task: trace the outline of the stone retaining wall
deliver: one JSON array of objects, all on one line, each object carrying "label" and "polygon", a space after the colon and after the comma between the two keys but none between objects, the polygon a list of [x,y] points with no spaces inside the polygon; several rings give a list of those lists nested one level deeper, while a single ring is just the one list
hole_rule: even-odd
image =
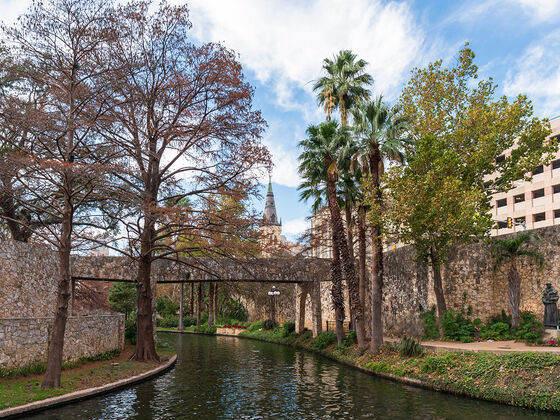
[{"label": "stone retaining wall", "polygon": [[[65,335],[63,358],[65,362],[72,361],[85,357],[93,356],[117,349],[124,350],[124,315],[117,314],[115,315],[93,315],[73,317],[68,318]],[[5,368],[21,367],[35,363],[46,362],[47,356],[47,342],[53,318],[0,318],[0,367]]]}]

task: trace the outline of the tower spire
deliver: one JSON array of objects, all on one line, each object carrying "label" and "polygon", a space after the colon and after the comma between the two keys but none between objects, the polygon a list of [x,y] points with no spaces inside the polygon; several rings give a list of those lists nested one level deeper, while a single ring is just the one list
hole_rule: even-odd
[{"label": "tower spire", "polygon": [[268,189],[263,217],[263,225],[273,225],[280,226],[281,224],[278,218],[276,209],[274,196],[272,188],[271,176],[269,173],[269,182]]}]

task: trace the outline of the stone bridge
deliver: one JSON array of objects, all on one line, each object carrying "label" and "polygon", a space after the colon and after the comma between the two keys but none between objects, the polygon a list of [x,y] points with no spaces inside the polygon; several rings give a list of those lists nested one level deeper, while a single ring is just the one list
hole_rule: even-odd
[{"label": "stone bridge", "polygon": [[[305,304],[307,296],[311,296],[313,335],[320,333],[322,328],[321,309],[320,282],[330,281],[330,259],[296,257],[239,259],[223,258],[192,258],[177,260],[155,260],[152,266],[152,283],[163,283],[236,282],[279,283],[291,283],[296,285],[296,331],[303,331],[305,319]],[[74,281],[99,281],[134,282],[137,275],[137,262],[126,257],[100,256],[72,256],[72,277]]]}]

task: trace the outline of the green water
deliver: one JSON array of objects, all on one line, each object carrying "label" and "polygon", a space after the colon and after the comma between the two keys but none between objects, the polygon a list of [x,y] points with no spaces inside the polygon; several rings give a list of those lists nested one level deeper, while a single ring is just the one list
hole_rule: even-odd
[{"label": "green water", "polygon": [[361,419],[493,419],[554,418],[550,415],[411,387],[374,377],[316,355],[283,346],[236,338],[192,335],[160,334],[159,339],[177,348],[178,360],[175,368],[162,376],[128,389],[38,414],[31,419]]}]

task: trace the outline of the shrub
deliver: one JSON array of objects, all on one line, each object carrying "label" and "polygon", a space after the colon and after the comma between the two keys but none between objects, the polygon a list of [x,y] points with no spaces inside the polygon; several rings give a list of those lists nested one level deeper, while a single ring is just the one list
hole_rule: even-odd
[{"label": "shrub", "polygon": [[165,295],[161,295],[156,298],[156,309],[157,313],[161,315],[162,317],[175,316],[179,309],[179,303],[172,300],[169,296]]},{"label": "shrub", "polygon": [[196,317],[184,316],[183,319],[183,325],[184,327],[188,327],[196,325]]},{"label": "shrub", "polygon": [[263,321],[261,320],[254,322],[248,327],[248,331],[254,332],[252,331],[257,331],[263,328]]},{"label": "shrub", "polygon": [[518,327],[515,329],[514,333],[515,339],[520,341],[524,341],[528,344],[532,344],[538,342],[542,337],[544,331],[544,327],[542,323],[537,320],[536,316],[532,313],[527,311],[522,311],[520,315]]},{"label": "shrub", "polygon": [[405,357],[409,357],[420,356],[424,354],[424,348],[420,344],[420,343],[413,339],[406,336],[404,336],[401,340],[396,346],[398,351],[401,356]]},{"label": "shrub", "polygon": [[[244,322],[248,320],[249,315],[248,311],[241,301],[229,298],[223,304],[222,315],[224,318],[228,318],[237,322],[237,321]],[[229,324],[233,324],[230,321]]]},{"label": "shrub", "polygon": [[513,338],[510,332],[510,328],[509,324],[502,322],[495,322],[493,323],[487,324],[487,326],[482,329],[480,336],[481,339],[488,340],[488,339],[495,340],[507,340]]},{"label": "shrub", "polygon": [[456,313],[452,310],[444,312],[442,319],[442,327],[445,339],[447,339],[464,342],[471,342],[474,340],[475,332],[475,327],[472,321],[465,317],[461,311]]},{"label": "shrub", "polygon": [[268,319],[263,322],[262,327],[265,330],[272,330],[276,328],[278,324],[277,325],[276,321],[269,319]]},{"label": "shrub", "polygon": [[423,332],[423,339],[438,339],[440,336],[439,326],[437,321],[436,312],[436,307],[437,306],[433,305],[430,310],[421,312],[420,317],[422,322]]},{"label": "shrub", "polygon": [[194,328],[194,330],[195,332],[211,334],[215,334],[217,330],[217,326],[213,325],[209,327],[205,324],[199,326]]},{"label": "shrub", "polygon": [[316,349],[323,350],[329,345],[335,342],[336,342],[336,336],[334,332],[332,331],[327,331],[319,334],[314,340],[314,345]]},{"label": "shrub", "polygon": [[137,330],[136,323],[136,315],[134,312],[134,319],[130,319],[125,322],[125,340],[131,344],[135,345],[136,343]]},{"label": "shrub", "polygon": [[283,337],[288,337],[291,333],[295,332],[295,323],[293,322],[284,322],[281,330],[281,334],[279,334]]},{"label": "shrub", "polygon": [[176,328],[178,325],[179,320],[177,315],[168,315],[160,319],[159,317],[157,320],[157,325],[158,327],[169,328]]}]

